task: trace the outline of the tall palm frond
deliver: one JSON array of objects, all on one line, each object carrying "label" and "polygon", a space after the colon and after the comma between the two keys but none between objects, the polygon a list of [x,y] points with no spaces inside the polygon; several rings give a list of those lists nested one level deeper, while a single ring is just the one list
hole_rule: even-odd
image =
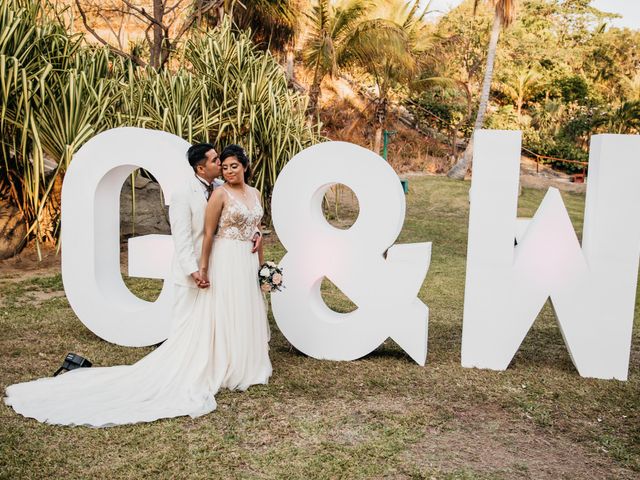
[{"label": "tall palm frond", "polygon": [[475,14],[480,3],[488,3],[491,8],[495,10],[495,16],[499,19],[501,27],[505,28],[511,25],[515,19],[517,15],[518,4],[517,0],[474,0],[474,5],[473,9]]},{"label": "tall palm frond", "polygon": [[594,125],[607,132],[611,132],[619,134],[636,134],[640,133],[640,101],[630,101],[621,103],[617,108],[602,116]]}]

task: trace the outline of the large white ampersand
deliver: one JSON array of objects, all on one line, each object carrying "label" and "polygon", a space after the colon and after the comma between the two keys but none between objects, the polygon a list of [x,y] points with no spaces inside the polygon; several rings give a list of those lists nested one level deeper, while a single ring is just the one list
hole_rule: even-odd
[{"label": "large white ampersand", "polygon": [[[272,308],[278,326],[292,345],[313,358],[337,360],[352,360],[368,354],[391,336],[420,366],[425,364],[427,351],[428,307],[416,298],[430,264],[431,242],[391,246],[401,231],[405,213],[405,197],[397,175],[384,159],[367,149],[346,142],[327,142],[308,148],[294,157],[281,172],[273,191],[272,206],[274,227],[287,252],[281,263],[285,277],[286,289],[272,295]],[[321,204],[326,190],[337,182],[349,186],[358,198],[360,210],[358,218],[351,228],[342,231],[329,224],[322,213]],[[320,285],[325,276],[359,307],[351,313],[338,313],[328,308],[320,295]]]}]

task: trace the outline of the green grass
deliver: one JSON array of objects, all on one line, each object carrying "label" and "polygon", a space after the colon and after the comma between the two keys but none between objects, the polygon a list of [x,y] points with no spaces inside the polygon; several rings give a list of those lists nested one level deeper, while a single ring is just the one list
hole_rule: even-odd
[{"label": "green grass", "polygon": [[[354,362],[317,361],[295,351],[272,323],[271,356],[275,372],[269,385],[253,387],[244,393],[222,391],[217,395],[218,411],[204,417],[167,419],[149,424],[100,429],[47,426],[17,415],[9,408],[0,404],[0,478],[341,478],[472,479],[528,478],[637,478],[640,474],[640,364],[637,302],[629,382],[581,379],[570,361],[550,305],[545,306],[507,371],[499,372],[461,368],[460,351],[468,210],[467,183],[426,177],[411,178],[406,221],[398,242],[433,241],[432,264],[419,296],[430,307],[428,360],[425,368],[415,364],[390,340],[366,357]],[[0,280],[0,387],[53,373],[68,350],[78,352],[100,365],[130,364],[152,350],[120,347],[99,340],[77,320],[62,293],[60,275],[37,278]],[[520,215],[531,217],[545,192],[525,189],[520,201]],[[583,195],[562,195],[578,232],[582,227]],[[158,293],[159,281],[127,279],[128,286],[138,295],[152,299]],[[351,311],[350,302],[328,281],[322,295],[338,311]],[[285,252],[273,235],[266,248],[266,258],[279,259]],[[345,200],[335,221],[348,221],[356,212]]]}]

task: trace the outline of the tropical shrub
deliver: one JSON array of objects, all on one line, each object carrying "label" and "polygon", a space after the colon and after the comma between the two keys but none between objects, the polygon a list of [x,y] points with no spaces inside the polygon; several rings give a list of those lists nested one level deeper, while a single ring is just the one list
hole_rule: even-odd
[{"label": "tropical shrub", "polygon": [[213,31],[196,35],[187,43],[184,55],[191,65],[190,70],[203,81],[208,93],[206,106],[211,115],[218,116],[206,138],[221,146],[230,143],[237,143],[245,147],[252,161],[253,183],[261,192],[266,206],[278,173],[291,157],[305,148],[320,140],[319,128],[306,122],[307,98],[288,89],[285,73],[270,53],[259,50],[251,41],[249,32],[234,31],[230,22],[226,20]]},{"label": "tropical shrub", "polygon": [[321,139],[317,127],[306,122],[306,98],[288,90],[284,72],[268,52],[259,51],[251,42],[249,34],[235,31],[228,19],[213,31],[196,34],[178,54],[185,64],[174,71],[137,67],[128,60],[112,54],[108,48],[83,45],[81,37],[72,35],[35,0],[0,0],[0,156],[2,160],[0,175],[0,195],[17,207],[28,232],[25,239],[55,243],[59,237],[60,193],[64,174],[76,151],[89,139],[104,130],[120,126],[137,126],[171,132],[191,142],[210,141],[221,147],[230,142],[244,145],[253,161],[254,183],[261,191],[266,206],[278,173],[290,157]]},{"label": "tropical shrub", "polygon": [[90,67],[86,72],[75,69],[74,58],[80,48],[80,37],[68,35],[64,26],[50,20],[39,2],[27,0],[1,0],[0,5],[0,78],[2,85],[0,100],[0,151],[3,167],[0,180],[8,191],[11,202],[20,209],[20,214],[28,227],[28,234],[39,240],[53,241],[56,237],[61,174],[70,160],[73,151],[96,131],[104,119],[105,101],[109,89],[93,76]]}]

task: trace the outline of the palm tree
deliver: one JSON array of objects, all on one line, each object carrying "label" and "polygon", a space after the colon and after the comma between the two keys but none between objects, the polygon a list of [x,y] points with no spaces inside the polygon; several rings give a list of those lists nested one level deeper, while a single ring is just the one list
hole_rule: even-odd
[{"label": "palm tree", "polygon": [[[512,23],[515,18],[518,0],[485,0],[495,9],[493,24],[488,49],[485,74],[482,86],[478,111],[474,127],[474,131],[481,129],[483,125],[488,103],[492,80],[498,40],[502,28],[506,28]],[[449,178],[463,179],[471,163],[473,152],[473,133],[464,152],[461,157],[448,173]],[[481,0],[474,0],[474,12],[475,12]]]},{"label": "palm tree", "polygon": [[558,135],[567,120],[567,113],[568,107],[562,100],[552,99],[545,99],[533,109],[532,113],[533,127],[541,131],[545,131],[547,135],[554,137]]},{"label": "palm tree", "polygon": [[329,0],[318,0],[309,14],[306,14],[310,28],[309,35],[303,48],[305,52],[304,60],[307,67],[313,69],[313,79],[309,92],[308,112],[311,114],[315,113],[320,94],[321,84],[326,75],[335,75],[339,68],[346,64],[351,52],[350,48],[357,34],[363,30],[357,28],[364,18],[370,5],[369,0],[342,0],[334,3]]},{"label": "palm tree", "polygon": [[378,95],[375,104],[374,122],[376,126],[373,149],[376,153],[380,152],[382,133],[387,116],[390,90],[396,85],[410,83],[417,71],[419,57],[427,49],[424,17],[429,11],[430,1],[420,14],[419,9],[419,0],[407,3],[402,0],[385,1],[383,8],[373,14],[382,16],[371,21],[386,27],[382,29],[378,28],[368,30],[357,37],[352,44],[352,53],[360,67],[372,76],[377,88]]},{"label": "palm tree", "polygon": [[508,98],[514,102],[517,110],[518,119],[520,122],[522,115],[522,108],[525,102],[529,100],[538,90],[540,86],[539,80],[540,76],[535,70],[530,69],[526,70],[521,70],[516,72],[512,71],[507,72],[506,79],[499,83],[499,88]]},{"label": "palm tree", "polygon": [[614,109],[613,109],[596,122],[596,127],[604,127],[604,131],[620,134],[629,134],[640,133],[640,100],[624,102]]}]

